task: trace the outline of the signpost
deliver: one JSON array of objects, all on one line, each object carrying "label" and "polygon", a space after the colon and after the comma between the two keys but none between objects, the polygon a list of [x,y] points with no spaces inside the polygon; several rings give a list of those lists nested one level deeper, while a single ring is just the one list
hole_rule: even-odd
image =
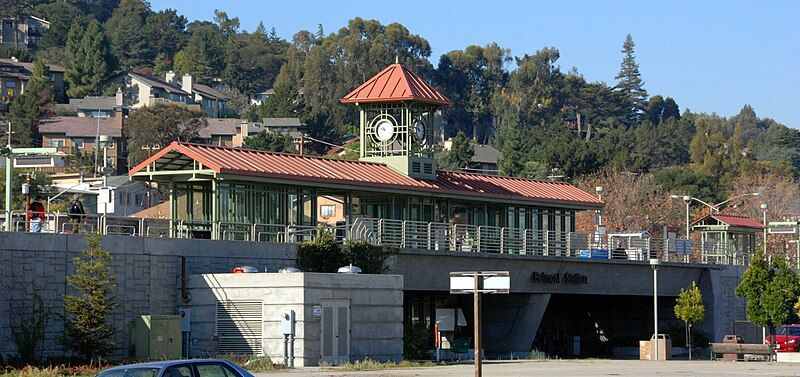
[{"label": "signpost", "polygon": [[472,293],[474,301],[474,377],[482,377],[482,357],[481,353],[482,347],[482,329],[481,318],[482,314],[481,301],[481,293],[494,294],[508,294],[510,289],[510,276],[508,271],[473,271],[469,272],[450,272],[450,294],[465,294]]}]

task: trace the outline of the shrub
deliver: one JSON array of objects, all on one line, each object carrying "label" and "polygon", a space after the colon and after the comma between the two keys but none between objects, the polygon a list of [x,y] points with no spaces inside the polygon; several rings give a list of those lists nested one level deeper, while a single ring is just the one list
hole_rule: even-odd
[{"label": "shrub", "polygon": [[335,273],[341,267],[351,264],[360,268],[364,274],[382,274],[387,272],[386,260],[389,254],[379,245],[374,245],[364,241],[349,241],[343,245],[336,242],[332,234],[328,233],[321,233],[319,237],[311,241],[300,243],[297,259],[297,267],[301,270],[307,272],[316,272]]},{"label": "shrub", "polygon": [[418,360],[428,358],[428,350],[432,348],[432,345],[428,336],[427,328],[424,323],[416,322],[409,325],[405,325],[403,331],[403,358],[409,360]]},{"label": "shrub", "polygon": [[17,347],[20,362],[26,364],[38,361],[37,352],[45,336],[45,330],[50,314],[44,306],[43,300],[38,292],[34,292],[34,301],[31,316],[28,318],[19,318],[17,326],[12,327],[12,333],[14,341]]}]

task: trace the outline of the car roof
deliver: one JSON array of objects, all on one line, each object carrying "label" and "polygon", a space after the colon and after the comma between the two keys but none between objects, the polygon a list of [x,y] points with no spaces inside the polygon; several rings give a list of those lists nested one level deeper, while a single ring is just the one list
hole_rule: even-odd
[{"label": "car roof", "polygon": [[141,363],[122,365],[107,369],[110,370],[126,369],[135,368],[163,368],[179,364],[190,363],[218,362],[230,364],[227,360],[215,359],[183,359],[181,360],[157,361]]}]

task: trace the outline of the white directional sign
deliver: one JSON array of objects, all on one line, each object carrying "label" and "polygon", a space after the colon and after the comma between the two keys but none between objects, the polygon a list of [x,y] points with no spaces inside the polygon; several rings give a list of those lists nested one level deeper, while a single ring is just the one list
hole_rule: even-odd
[{"label": "white directional sign", "polygon": [[453,294],[466,294],[475,292],[475,275],[477,274],[480,279],[478,293],[495,293],[502,294],[509,293],[510,287],[510,276],[508,271],[479,271],[475,272],[450,272],[450,292]]},{"label": "white directional sign", "polygon": [[769,222],[768,227],[768,232],[771,234],[794,234],[798,232],[798,222],[793,222]]}]

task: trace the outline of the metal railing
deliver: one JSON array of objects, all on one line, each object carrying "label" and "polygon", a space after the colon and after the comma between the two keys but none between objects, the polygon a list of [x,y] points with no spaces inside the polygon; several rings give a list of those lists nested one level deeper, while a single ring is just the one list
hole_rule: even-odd
[{"label": "metal railing", "polygon": [[[350,224],[339,226],[309,226],[218,221],[154,218],[140,218],[93,214],[74,216],[62,213],[32,213],[31,217],[42,218],[40,233],[97,233],[112,235],[197,239],[207,239],[256,242],[297,243],[313,240],[326,232],[339,240],[360,240],[392,247],[429,250],[441,252],[468,252],[590,259],[616,259],[646,261],[653,257],[667,262],[745,265],[749,262],[749,254],[729,244],[704,243],[690,244],[685,240],[671,241],[633,238],[621,239],[594,239],[590,234],[504,227],[381,219],[357,218]],[[11,231],[26,231],[26,213],[22,211],[11,211]],[[6,230],[4,221],[0,225],[0,230]],[[0,211],[3,220],[7,217],[5,212]]]}]

